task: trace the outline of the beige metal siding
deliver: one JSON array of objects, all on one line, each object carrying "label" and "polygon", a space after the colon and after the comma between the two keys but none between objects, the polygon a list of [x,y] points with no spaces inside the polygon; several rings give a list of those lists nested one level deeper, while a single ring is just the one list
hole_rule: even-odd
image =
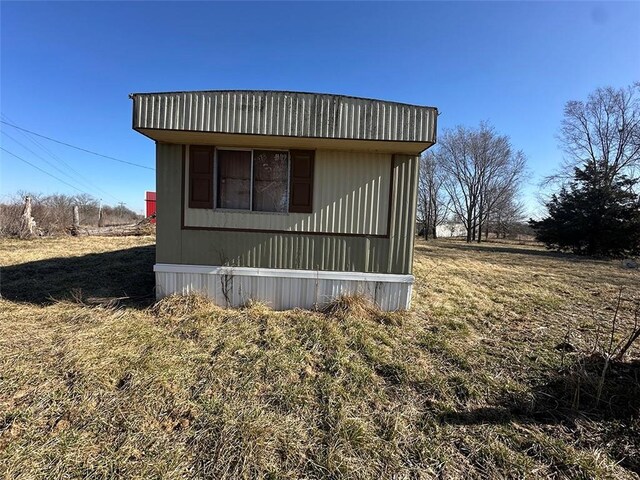
[{"label": "beige metal siding", "polygon": [[417,199],[417,192],[419,161],[418,157],[403,155],[394,155],[394,178],[391,227],[390,232],[389,258],[388,273],[411,273],[412,269],[413,253]]},{"label": "beige metal siding", "polygon": [[225,133],[303,137],[418,142],[435,142],[437,110],[433,108],[377,100],[335,95],[271,91],[201,91],[163,93],[133,94],[134,106],[133,128],[138,129],[162,129]]},{"label": "beige metal siding", "polygon": [[182,145],[158,144],[156,148],[156,189],[157,193],[156,208],[157,221],[156,238],[156,258],[158,262],[165,262],[167,258],[176,259],[176,253],[181,251],[181,237],[180,233],[181,223],[181,207],[180,203],[182,170]]},{"label": "beige metal siding", "polygon": [[196,230],[181,230],[180,196],[182,191],[182,147],[178,145],[157,144],[157,263],[205,265],[221,265],[268,268],[303,269],[409,274],[411,269],[418,163],[416,156],[394,156],[394,188],[391,217],[390,238],[382,238],[361,236],[307,235],[300,233],[272,233]]},{"label": "beige metal siding", "polygon": [[[280,233],[263,233],[205,230],[182,230],[182,247],[172,261],[162,260],[166,263],[178,263],[198,265],[219,265],[266,268],[387,273],[388,240],[384,238],[344,237]],[[367,244],[373,247],[367,250]]]},{"label": "beige metal siding", "polygon": [[251,229],[377,235],[387,235],[391,155],[362,152],[332,151],[317,150],[315,158],[313,213],[307,214],[294,213],[286,214],[231,211],[187,208],[188,203],[185,198],[185,225],[200,227],[227,227]]}]

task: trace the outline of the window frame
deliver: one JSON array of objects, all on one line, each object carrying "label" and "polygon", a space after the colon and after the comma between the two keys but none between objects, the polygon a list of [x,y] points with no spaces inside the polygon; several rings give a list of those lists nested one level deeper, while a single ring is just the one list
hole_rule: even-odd
[{"label": "window frame", "polygon": [[[290,149],[274,148],[258,148],[236,147],[215,147],[214,151],[213,182],[214,191],[213,194],[213,211],[240,213],[251,213],[279,215],[290,215],[290,193],[291,187],[290,183],[291,179],[291,156]],[[286,190],[287,206],[286,211],[276,212],[258,210],[254,210],[253,206],[254,186],[254,151],[269,151],[287,153],[287,167]],[[251,153],[249,209],[235,209],[220,207],[218,203],[219,177],[219,164],[218,151],[242,151]]]}]

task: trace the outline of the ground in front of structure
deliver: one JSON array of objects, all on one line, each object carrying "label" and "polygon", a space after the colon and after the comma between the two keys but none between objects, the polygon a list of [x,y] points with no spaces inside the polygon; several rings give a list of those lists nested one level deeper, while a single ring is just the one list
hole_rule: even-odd
[{"label": "ground in front of structure", "polygon": [[554,254],[538,247],[507,244],[468,245],[458,241],[417,242],[412,312],[380,314],[356,299],[335,305],[325,313],[304,311],[274,312],[258,304],[242,310],[223,310],[198,297],[170,298],[153,305],[154,237],[84,238],[0,240],[0,367],[0,471],[8,478],[95,477],[102,476],[249,478],[392,478],[554,477],[636,478],[640,471],[638,362],[611,365],[598,402],[594,399],[602,366],[593,345],[607,345],[612,316],[618,311],[615,344],[632,320],[632,300],[640,295],[640,271],[621,268],[620,262],[589,260]]}]

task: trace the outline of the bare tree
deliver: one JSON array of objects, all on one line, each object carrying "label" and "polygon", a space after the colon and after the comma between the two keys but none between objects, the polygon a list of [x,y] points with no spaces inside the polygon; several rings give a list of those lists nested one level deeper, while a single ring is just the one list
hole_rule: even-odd
[{"label": "bare tree", "polygon": [[82,193],[74,196],[72,201],[79,207],[79,212],[83,218],[83,222],[92,221],[91,219],[98,219],[99,204],[99,200],[92,196],[87,194]]},{"label": "bare tree", "polygon": [[440,152],[443,158],[442,167],[445,173],[443,186],[451,201],[451,206],[456,216],[463,224],[467,232],[467,241],[471,241],[471,229],[473,221],[473,213],[476,208],[477,202],[478,180],[477,175],[472,166],[471,154],[469,150],[469,138],[472,132],[465,127],[459,126],[453,130],[445,131],[439,141]]},{"label": "bare tree", "polygon": [[436,228],[446,220],[449,204],[443,188],[444,176],[440,163],[440,159],[436,151],[429,149],[420,159],[420,172],[418,188],[418,213],[422,234],[426,240],[437,237]]},{"label": "bare tree", "polygon": [[72,213],[72,208],[74,204],[74,197],[63,194],[53,194],[42,198],[41,201],[45,208],[45,213],[52,230],[62,230],[66,227],[72,224],[73,220]]},{"label": "bare tree", "polygon": [[[515,213],[514,208],[518,205],[517,198],[525,176],[526,160],[522,152],[516,152],[510,156],[504,157],[496,157],[490,162],[494,165],[489,167],[490,175],[482,183],[480,191],[480,199],[479,226],[484,226],[485,239],[488,239],[491,218],[496,214],[501,215],[510,210]],[[481,242],[481,231],[479,227],[477,241]]]},{"label": "bare tree", "polygon": [[[510,196],[497,205],[489,218],[487,222],[487,232],[490,230],[495,232],[497,238],[506,238],[519,232],[524,229],[528,229],[525,222],[525,208],[523,203],[518,201],[516,197]],[[484,237],[487,238],[488,234]]]},{"label": "bare tree", "polygon": [[496,207],[510,197],[515,197],[525,175],[526,160],[522,151],[514,151],[507,136],[498,134],[492,127],[484,122],[476,129],[459,126],[444,133],[439,143],[442,156],[442,168],[445,174],[443,186],[451,201],[451,206],[456,216],[460,218],[467,232],[467,242],[481,241],[482,231]]},{"label": "bare tree", "polygon": [[640,166],[640,81],[626,88],[615,89],[611,87],[599,88],[588,96],[587,101],[570,101],[566,103],[559,138],[560,143],[566,155],[561,171],[556,175],[548,179],[562,182],[572,178],[576,167],[590,166],[601,175],[604,184],[610,185],[621,175],[627,175],[637,179]]}]

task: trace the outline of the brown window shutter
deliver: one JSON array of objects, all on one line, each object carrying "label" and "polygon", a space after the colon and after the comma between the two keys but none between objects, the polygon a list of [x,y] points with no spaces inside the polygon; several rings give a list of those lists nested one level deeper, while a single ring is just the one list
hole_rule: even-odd
[{"label": "brown window shutter", "polygon": [[291,163],[290,186],[290,191],[289,212],[298,213],[312,213],[313,188],[314,166],[315,151],[311,150],[290,150]]},{"label": "brown window shutter", "polygon": [[213,208],[213,178],[214,146],[190,146],[189,155],[189,208]]}]

